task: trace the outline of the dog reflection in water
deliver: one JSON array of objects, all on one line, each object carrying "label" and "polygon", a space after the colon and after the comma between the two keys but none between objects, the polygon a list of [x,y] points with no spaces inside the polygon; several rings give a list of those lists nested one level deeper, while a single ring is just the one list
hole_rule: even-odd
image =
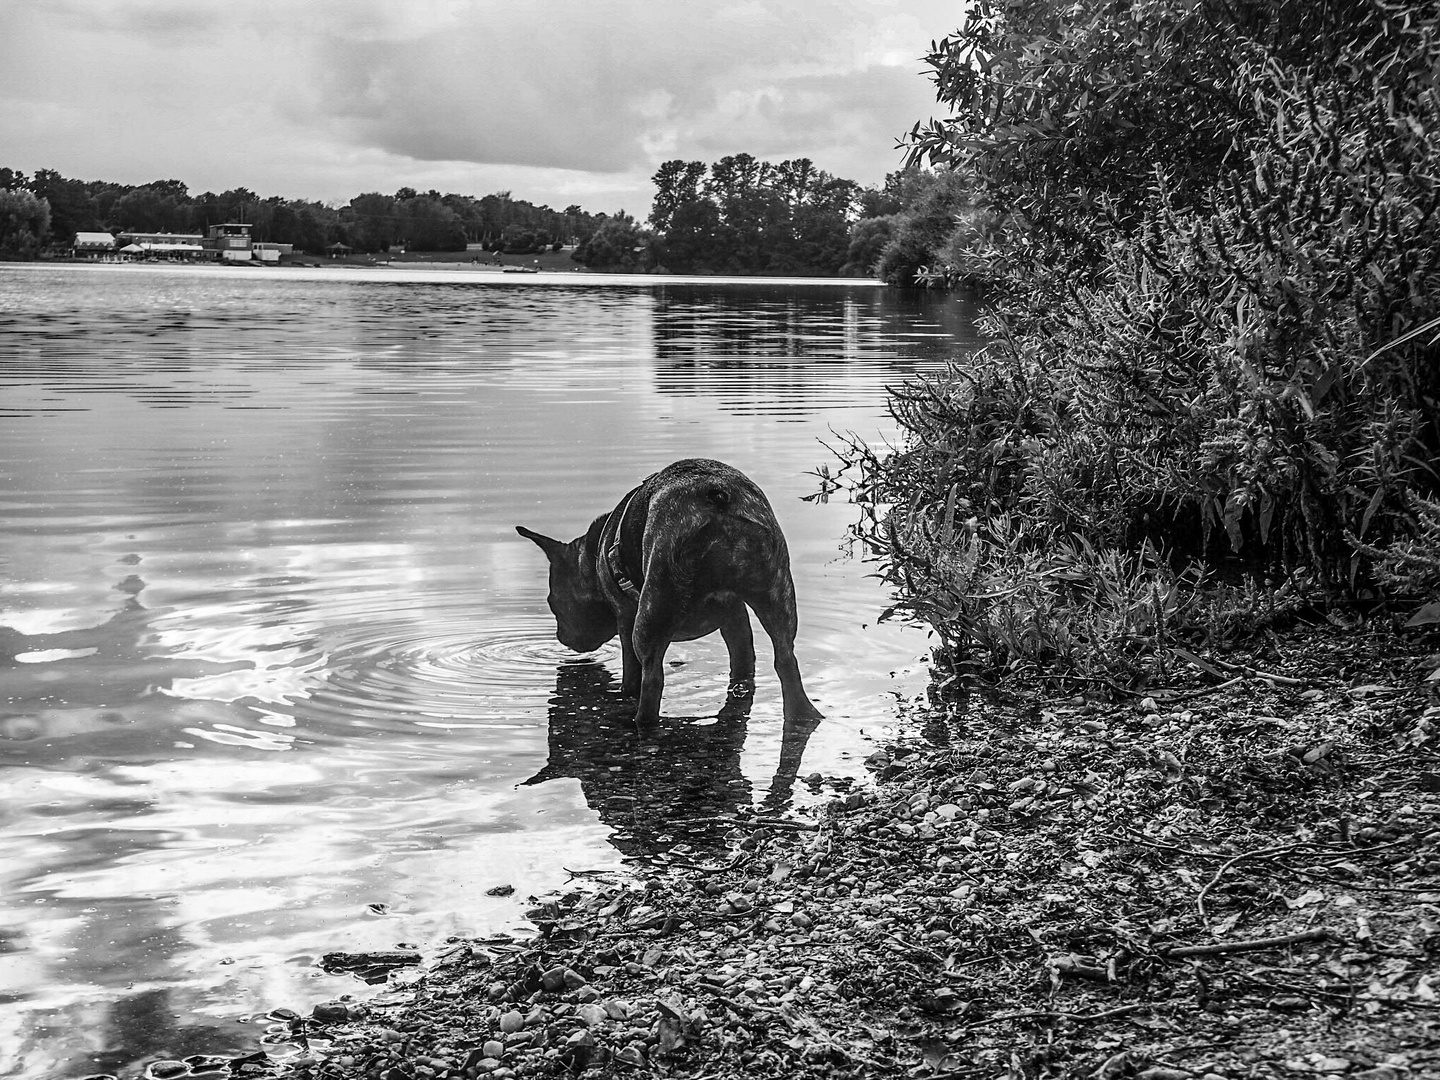
[{"label": "dog reflection in water", "polygon": [[[613,677],[604,666],[591,660],[560,664],[549,711],[548,764],[526,782],[526,786],[564,778],[578,779],[587,804],[614,833],[610,841],[626,856],[645,857],[662,853],[681,843],[698,850],[721,850],[737,810],[752,804],[752,790],[739,765],[748,727],[748,704],[731,707],[716,720],[671,719],[641,736],[615,695]],[[807,742],[819,722],[806,717],[785,720],[779,763],[763,805],[777,809],[788,804]]]}]

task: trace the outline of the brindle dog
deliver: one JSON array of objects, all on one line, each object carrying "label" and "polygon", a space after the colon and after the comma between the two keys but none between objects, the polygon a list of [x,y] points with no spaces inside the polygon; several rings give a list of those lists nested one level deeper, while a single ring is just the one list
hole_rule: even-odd
[{"label": "brindle dog", "polygon": [[550,562],[548,603],[557,620],[557,640],[574,651],[593,651],[619,633],[623,658],[622,693],[639,698],[634,719],[643,728],[658,720],[664,681],[664,656],[671,641],[695,639],[719,630],[729,651],[730,683],[726,712],[743,711],[753,696],[755,656],[747,605],[755,612],[772,643],[786,720],[823,718],[805,693],[793,650],[798,621],[787,546],[767,498],[755,483],[732,467],[714,460],[686,459],[667,466],[630,491],[611,512],[594,519],[586,533],[567,544],[517,525],[517,532],[538,544]]}]

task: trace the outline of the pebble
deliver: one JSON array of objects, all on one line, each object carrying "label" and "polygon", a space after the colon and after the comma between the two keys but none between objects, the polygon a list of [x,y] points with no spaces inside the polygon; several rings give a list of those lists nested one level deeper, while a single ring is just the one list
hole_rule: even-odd
[{"label": "pebble", "polygon": [[147,1070],[148,1074],[158,1080],[166,1080],[166,1078],[181,1076],[190,1072],[190,1068],[185,1062],[176,1060],[162,1060],[151,1063]]},{"label": "pebble", "polygon": [[483,1045],[482,1050],[484,1058],[499,1059],[503,1057],[504,1053],[504,1044],[498,1040],[491,1039],[486,1041]]},{"label": "pebble", "polygon": [[502,1014],[499,1021],[500,1030],[508,1035],[520,1031],[524,1025],[524,1018],[517,1010],[509,1010]]},{"label": "pebble", "polygon": [[576,1011],[576,1016],[588,1027],[596,1027],[609,1018],[605,1009],[600,1004],[582,1004]]},{"label": "pebble", "polygon": [[627,1019],[630,1013],[629,1007],[625,1002],[618,999],[612,999],[605,1001],[603,1006],[607,1014],[611,1019],[620,1020]]},{"label": "pebble", "polygon": [[633,1067],[640,1068],[645,1066],[644,1044],[638,1041],[629,1043],[615,1055],[615,1060],[621,1063]]}]

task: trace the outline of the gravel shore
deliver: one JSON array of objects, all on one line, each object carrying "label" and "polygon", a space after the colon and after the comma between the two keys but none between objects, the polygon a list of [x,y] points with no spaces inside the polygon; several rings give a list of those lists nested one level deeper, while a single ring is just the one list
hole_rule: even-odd
[{"label": "gravel shore", "polygon": [[723,853],[707,862],[675,861],[622,882],[577,878],[569,890],[534,901],[535,936],[455,942],[415,966],[395,967],[385,993],[366,1003],[330,1001],[305,1018],[279,1012],[271,1036],[293,1053],[230,1062],[230,1073],[324,1080],[591,1075],[706,1077],[878,1076],[1179,1080],[1312,1075],[1394,1080],[1440,1075],[1440,715],[1426,691],[1438,662],[1418,640],[1310,627],[1274,638],[1262,653],[1206,659],[1187,684],[1113,701],[1038,697],[939,704],[912,717],[906,737],[872,754],[867,782],[806,814],[737,819]]}]

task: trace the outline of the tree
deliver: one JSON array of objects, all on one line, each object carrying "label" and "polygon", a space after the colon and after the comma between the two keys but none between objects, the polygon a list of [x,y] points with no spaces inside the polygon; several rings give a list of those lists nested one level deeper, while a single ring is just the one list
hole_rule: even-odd
[{"label": "tree", "polygon": [[878,266],[881,254],[892,237],[894,220],[892,216],[862,218],[851,227],[845,261],[839,273],[846,276],[862,276],[878,274]]},{"label": "tree", "polygon": [[80,231],[97,231],[103,226],[97,215],[93,199],[84,182],[65,178],[55,170],[39,169],[31,178],[29,189],[36,197],[46,201],[50,209],[50,229],[55,236],[67,241]]},{"label": "tree", "polygon": [[35,259],[49,234],[51,220],[49,202],[25,190],[0,189],[0,258],[15,259]]},{"label": "tree", "polygon": [[120,231],[149,232],[186,232],[193,226],[192,207],[187,200],[179,199],[165,186],[145,185],[131,190],[116,200],[110,214]]},{"label": "tree", "polygon": [[908,287],[933,283],[952,284],[951,275],[946,273],[946,252],[962,250],[973,237],[978,239],[980,217],[975,211],[967,177],[960,173],[948,170],[936,172],[915,169],[909,172],[899,187],[903,208],[891,217],[891,238],[882,251],[877,266],[879,275],[892,284]]},{"label": "tree", "polygon": [[676,272],[835,274],[846,259],[848,233],[860,190],[858,184],[821,171],[808,159],[789,160],[776,165],[743,153],[720,159],[707,168],[703,162],[666,161],[653,177],[657,190],[649,221],[657,231],[660,257],[666,267]]},{"label": "tree", "polygon": [[350,244],[358,250],[371,253],[387,250],[401,239],[399,227],[400,217],[396,212],[396,202],[392,197],[379,193],[365,193],[351,199],[344,217],[347,225]]},{"label": "tree", "polygon": [[647,272],[656,266],[653,235],[638,224],[633,217],[622,211],[603,221],[595,231],[572,255],[572,259],[594,270],[629,272]]}]

